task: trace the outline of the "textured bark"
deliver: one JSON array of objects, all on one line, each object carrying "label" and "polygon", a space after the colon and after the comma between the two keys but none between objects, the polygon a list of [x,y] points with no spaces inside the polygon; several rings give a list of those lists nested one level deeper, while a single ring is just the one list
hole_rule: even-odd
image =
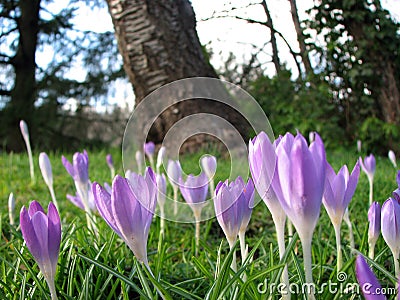
[{"label": "textured bark", "polygon": [[313,70],[310,61],[307,48],[305,42],[305,37],[301,28],[298,13],[296,0],[289,0],[290,3],[292,19],[294,24],[297,36],[298,44],[299,42],[300,53],[305,70],[306,74],[313,74]]},{"label": "textured bark", "polygon": [[23,150],[24,145],[19,132],[19,120],[24,119],[30,127],[31,134],[35,130],[34,121],[32,112],[34,108],[34,103],[36,99],[36,89],[35,72],[36,68],[35,55],[37,45],[37,41],[39,29],[39,18],[40,0],[21,0],[19,4],[20,16],[17,21],[19,36],[17,50],[15,56],[11,58],[10,62],[14,68],[15,76],[15,80],[14,85],[10,94],[11,100],[5,110],[4,117],[6,121],[8,131],[5,136],[7,147],[15,151]]},{"label": "textured bark", "polygon": [[[123,57],[125,70],[133,86],[136,97],[136,104],[153,91],[166,84],[176,80],[191,77],[217,77],[216,73],[204,56],[196,31],[195,14],[188,0],[107,0],[118,41],[119,50]],[[242,123],[234,111],[227,109],[223,110],[219,109],[220,105],[199,99],[193,101],[185,101],[171,107],[160,116],[151,129],[149,139],[157,142],[161,142],[166,132],[176,121],[188,115],[201,111],[222,111],[225,118],[230,119],[234,123]],[[180,95],[164,95],[167,101]]]},{"label": "textured bark", "polygon": [[112,17],[120,51],[124,60],[124,68],[134,88],[137,103],[154,90],[166,83],[179,79],[194,76],[216,77],[215,71],[205,60],[195,27],[195,14],[188,0],[168,0],[164,1],[148,0],[108,0],[109,10]]}]

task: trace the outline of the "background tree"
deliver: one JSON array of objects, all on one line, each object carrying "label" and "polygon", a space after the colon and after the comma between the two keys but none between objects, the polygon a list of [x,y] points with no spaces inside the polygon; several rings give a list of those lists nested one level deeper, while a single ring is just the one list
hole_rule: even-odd
[{"label": "background tree", "polygon": [[[189,0],[107,0],[117,37],[119,50],[124,60],[124,68],[133,86],[137,104],[147,95],[158,88],[166,84],[179,79],[193,77],[217,77],[216,73],[209,63],[197,36],[195,15]],[[214,113],[219,110],[226,119],[231,120],[243,134],[247,134],[244,128],[243,121],[233,109],[218,109],[221,105],[211,101],[199,99],[188,102],[182,102],[164,112],[157,121],[150,132],[150,139],[156,142],[161,142],[168,129],[178,120],[186,116],[200,111]],[[178,97],[178,95],[165,95],[165,98],[169,97]]]},{"label": "background tree", "polygon": [[325,45],[317,47],[310,43],[311,48],[318,51],[321,66],[323,71],[321,75],[329,82],[338,108],[342,113],[342,125],[346,130],[347,136],[351,139],[361,138],[367,146],[377,148],[387,141],[387,146],[399,150],[398,140],[400,133],[400,72],[400,57],[398,52],[400,48],[399,24],[391,17],[389,12],[383,9],[378,0],[370,1],[357,1],[323,0],[313,9],[316,13],[315,18],[310,24],[323,39]]},{"label": "background tree", "polygon": [[[121,65],[117,52],[113,33],[109,32],[100,33],[77,30],[73,24],[73,19],[79,10],[86,5],[99,5],[96,1],[83,1],[72,0],[57,12],[52,12],[49,8],[52,1],[42,0],[3,0],[0,5],[0,22],[1,26],[0,39],[2,46],[0,53],[0,69],[3,75],[0,79],[0,138],[2,142],[2,146],[9,150],[20,150],[23,146],[18,127],[18,123],[20,119],[26,120],[30,128],[33,144],[39,143],[49,147],[70,143],[62,133],[63,122],[60,117],[63,113],[60,109],[67,99],[72,98],[76,99],[84,105],[95,97],[100,98],[108,93],[109,83],[123,76]],[[49,59],[48,65],[40,67],[36,59],[38,49],[45,52]],[[74,64],[82,67],[81,73],[86,71],[86,77],[83,81],[78,79],[83,74],[67,74],[72,71]]]}]

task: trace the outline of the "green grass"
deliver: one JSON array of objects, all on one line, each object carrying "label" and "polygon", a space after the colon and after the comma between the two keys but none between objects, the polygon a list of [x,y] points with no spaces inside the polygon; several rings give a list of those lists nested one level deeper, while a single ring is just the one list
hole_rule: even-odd
[{"label": "green grass", "polygon": [[[274,226],[269,213],[262,202],[255,207],[246,236],[252,258],[244,263],[240,262],[238,247],[236,253],[238,257],[238,273],[234,274],[229,267],[233,256],[215,219],[202,222],[199,256],[194,257],[194,224],[167,222],[164,240],[159,241],[160,218],[155,217],[149,234],[148,249],[150,266],[158,281],[154,282],[136,262],[130,250],[98,215],[96,219],[100,234],[98,238],[87,230],[84,213],[67,200],[65,194],[75,194],[73,182],[61,163],[61,153],[49,153],[52,162],[55,192],[59,203],[62,222],[62,238],[56,283],[59,299],[144,299],[155,298],[157,294],[153,284],[164,290],[174,299],[231,299],[235,296],[239,299],[267,299],[271,290],[261,295],[256,288],[265,281],[278,284],[284,262],[288,263],[291,284],[304,281],[301,247],[298,239],[294,238],[286,253],[285,260],[280,262],[276,243]],[[2,208],[0,216],[1,239],[0,244],[0,299],[51,299],[45,281],[28,250],[23,244],[22,236],[18,227],[9,225],[7,202],[9,193],[13,192],[16,198],[16,222],[18,226],[20,209],[34,199],[46,207],[51,198],[40,172],[38,162],[38,153],[34,153],[36,183],[30,183],[28,160],[26,154],[1,154],[0,156],[0,203]],[[336,277],[336,254],[334,232],[325,210],[321,206],[321,217],[314,234],[313,245],[313,277],[318,287],[329,280],[343,286],[356,282],[354,271],[354,259],[350,251],[346,224],[342,225],[342,238],[344,267],[347,277],[342,283]],[[362,172],[355,195],[350,205],[350,215],[353,223],[357,250],[366,255],[368,250],[367,239],[368,183],[366,175]],[[386,157],[377,157],[377,167],[375,178],[374,199],[382,204],[396,187],[396,171]],[[383,287],[394,287],[392,255],[381,237],[376,246],[376,266],[374,270]],[[111,181],[110,173],[105,160],[106,151],[89,152],[90,165],[89,169],[90,179],[102,183]],[[350,151],[337,151],[326,154],[329,161],[337,171],[343,163],[352,169],[359,155]],[[200,154],[183,156],[181,162],[185,173],[198,173],[200,169],[198,161]],[[217,155],[218,161],[217,182],[229,176],[231,162]],[[316,295],[318,299],[350,299],[351,295],[331,293],[326,288],[323,293]],[[118,173],[122,173],[121,155],[118,149],[111,150]],[[240,277],[245,272],[248,280],[243,282]],[[303,297],[293,295],[292,300]],[[71,160],[72,153],[65,155]],[[362,299],[357,294],[353,299]],[[273,298],[279,299],[277,292]]]}]

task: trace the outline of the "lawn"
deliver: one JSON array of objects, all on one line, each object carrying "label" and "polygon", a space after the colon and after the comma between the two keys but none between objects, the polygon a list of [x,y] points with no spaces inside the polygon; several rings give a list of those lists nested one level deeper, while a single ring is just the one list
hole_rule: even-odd
[{"label": "lawn", "polygon": [[[136,261],[134,256],[127,246],[110,228],[99,215],[95,216],[99,232],[98,236],[87,229],[84,211],[76,207],[66,199],[66,193],[75,194],[74,184],[61,162],[61,154],[71,159],[72,153],[48,153],[53,169],[55,193],[59,204],[62,223],[62,239],[56,279],[56,287],[59,299],[149,299],[158,297],[154,285],[167,292],[174,299],[267,299],[272,292],[273,299],[280,299],[277,290],[271,291],[273,284],[278,285],[284,261],[288,264],[290,282],[300,284],[304,279],[301,244],[296,234],[288,247],[284,260],[280,263],[274,227],[270,214],[262,201],[254,208],[246,235],[250,260],[240,262],[240,249],[237,243],[238,270],[236,274],[230,268],[233,254],[216,220],[212,219],[201,223],[200,249],[197,257],[195,253],[194,224],[166,222],[165,236],[160,240],[160,218],[155,216],[151,225],[148,243],[148,255],[150,267],[157,280],[153,279]],[[0,203],[2,208],[0,218],[1,237],[0,248],[0,299],[51,299],[47,286],[32,256],[24,245],[22,236],[18,227],[20,210],[23,205],[27,206],[31,200],[38,200],[46,209],[51,198],[40,172],[38,164],[39,153],[34,153],[36,183],[31,183],[27,154],[0,153]],[[357,282],[354,271],[354,256],[349,249],[348,228],[344,222],[342,226],[342,241],[344,264],[340,274],[336,270],[336,251],[334,231],[324,207],[321,207],[321,216],[314,234],[312,251],[313,275],[318,293],[316,299],[363,299],[359,294],[346,294],[346,287]],[[367,217],[369,188],[366,174],[361,173],[356,191],[349,207],[355,238],[356,250],[368,255],[367,231],[368,223]],[[374,185],[374,200],[383,203],[397,187],[396,180],[397,171],[386,157],[376,157],[377,161]],[[381,236],[376,244],[374,271],[383,287],[393,287],[395,283],[392,254]],[[89,151],[89,175],[92,182],[112,182],[105,158],[108,152],[103,151]],[[328,151],[327,158],[336,171],[345,163],[351,170],[360,154],[352,149],[347,151]],[[198,161],[202,153],[181,157],[181,163],[185,173],[198,173],[200,169]],[[229,177],[230,161],[214,152],[217,157],[218,165],[215,183]],[[11,191],[16,196],[16,225],[10,227],[7,206],[8,196]],[[117,173],[123,174],[120,149],[111,149]],[[328,282],[334,284],[329,289],[323,284]],[[292,300],[306,297],[293,295]],[[168,193],[172,195],[172,189],[168,186]]]}]

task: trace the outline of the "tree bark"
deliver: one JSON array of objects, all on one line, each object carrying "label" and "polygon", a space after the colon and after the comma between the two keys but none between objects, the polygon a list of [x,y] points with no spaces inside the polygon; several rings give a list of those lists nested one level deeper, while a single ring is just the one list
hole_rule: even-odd
[{"label": "tree bark", "polygon": [[279,57],[279,55],[276,37],[274,28],[273,23],[270,12],[268,8],[266,0],[262,0],[261,4],[267,17],[267,21],[266,22],[267,26],[270,30],[271,39],[272,53],[272,60],[274,64],[276,71],[277,75],[281,72],[282,68]]},{"label": "tree bark", "polygon": [[[141,102],[143,98],[158,88],[175,80],[192,77],[217,77],[216,73],[205,57],[196,30],[195,14],[188,0],[107,0],[109,9],[113,22],[120,52],[124,61],[124,68],[133,86],[136,98],[136,105]],[[174,123],[184,117],[200,111],[221,111],[225,118],[238,120],[237,115],[232,109],[221,110],[219,105],[212,101],[204,101],[200,99],[194,99],[189,102],[185,101],[172,106],[161,114],[150,131],[148,139],[158,143],[162,141],[165,134]],[[180,95],[165,95],[165,98],[175,98]]]},{"label": "tree bark", "polygon": [[7,147],[15,151],[21,150],[24,146],[22,138],[16,138],[20,136],[19,129],[19,120],[24,119],[30,127],[31,134],[35,127],[33,115],[34,105],[36,98],[36,86],[35,75],[36,67],[35,54],[37,45],[37,41],[39,29],[39,18],[40,0],[21,0],[19,4],[20,11],[20,15],[17,19],[17,24],[19,35],[17,50],[15,55],[11,58],[10,63],[13,65],[15,74],[15,82],[10,94],[11,100],[5,109],[4,114],[6,121],[6,139]]},{"label": "tree bark", "polygon": [[299,42],[300,53],[305,70],[306,75],[308,75],[313,74],[313,70],[310,61],[307,48],[305,42],[305,37],[301,28],[298,13],[296,0],[289,0],[291,11],[292,18],[295,28],[297,36],[298,44]]}]

